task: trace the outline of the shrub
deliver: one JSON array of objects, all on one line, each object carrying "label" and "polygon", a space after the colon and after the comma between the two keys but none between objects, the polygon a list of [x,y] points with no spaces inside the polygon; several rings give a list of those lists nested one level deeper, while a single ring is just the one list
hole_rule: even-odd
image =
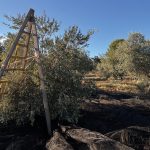
[{"label": "shrub", "polygon": [[150,91],[150,83],[149,78],[145,77],[141,77],[138,82],[137,85],[138,88],[141,94],[148,94]]}]

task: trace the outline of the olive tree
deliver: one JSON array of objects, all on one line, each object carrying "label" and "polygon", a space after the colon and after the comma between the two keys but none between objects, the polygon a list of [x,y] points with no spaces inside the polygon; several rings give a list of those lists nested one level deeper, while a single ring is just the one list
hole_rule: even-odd
[{"label": "olive tree", "polygon": [[[91,70],[93,66],[92,60],[89,57],[86,51],[86,47],[88,46],[88,41],[94,31],[90,31],[83,35],[77,26],[73,26],[66,30],[63,35],[59,36],[57,32],[59,29],[59,25],[55,19],[50,20],[44,13],[44,16],[36,17],[41,52],[43,68],[46,80],[45,81],[51,115],[52,119],[66,120],[70,122],[77,122],[79,115],[79,101],[82,96],[84,96],[83,92],[85,87],[82,83],[82,79],[85,73]],[[30,70],[27,74],[23,76],[18,73],[13,80],[14,82],[10,84],[9,93],[7,99],[8,105],[6,110],[3,114],[7,115],[6,119],[3,119],[3,121],[13,120],[17,120],[18,123],[22,123],[27,122],[34,120],[34,116],[38,114],[43,114],[43,106],[41,102],[41,99],[39,87],[39,81],[37,68],[37,64],[34,62],[30,68]],[[10,21],[10,27],[16,30],[19,28],[25,16],[18,15],[17,17],[7,17]],[[15,35],[14,33],[11,39],[11,37],[7,38],[8,39],[5,43],[7,48],[9,49],[9,44],[7,44],[12,42]],[[31,52],[32,50],[33,44],[31,40],[30,47]],[[10,33],[7,35],[12,35]]]},{"label": "olive tree", "polygon": [[112,76],[116,79],[121,78],[125,75],[125,71],[122,65],[123,65],[124,61],[124,58],[121,56],[124,56],[124,49],[120,48],[123,47],[125,44],[125,40],[121,39],[120,39],[113,41],[109,46],[108,50],[105,55],[101,58],[101,61],[98,66],[99,69],[103,75],[108,77]]}]

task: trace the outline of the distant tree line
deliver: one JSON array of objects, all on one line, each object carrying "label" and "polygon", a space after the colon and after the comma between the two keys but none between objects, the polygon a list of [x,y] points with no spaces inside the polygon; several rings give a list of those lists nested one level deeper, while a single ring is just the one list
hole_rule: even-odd
[{"label": "distant tree line", "polygon": [[100,61],[97,65],[97,69],[107,78],[112,76],[113,77],[116,79],[122,79],[127,76],[138,78],[147,77],[145,78],[150,78],[150,41],[145,39],[143,35],[140,33],[131,33],[127,39],[118,39],[114,41],[110,44],[108,49],[105,55],[99,57]]}]

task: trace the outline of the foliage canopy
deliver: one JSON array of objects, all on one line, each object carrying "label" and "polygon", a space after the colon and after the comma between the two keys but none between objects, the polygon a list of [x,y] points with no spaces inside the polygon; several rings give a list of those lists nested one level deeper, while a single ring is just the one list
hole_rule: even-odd
[{"label": "foliage canopy", "polygon": [[150,44],[149,40],[145,40],[144,36],[140,33],[131,33],[128,38],[127,40],[120,39],[113,41],[110,45],[106,54],[101,60],[103,60],[98,65],[99,70],[104,73],[106,72],[111,76],[115,77],[116,79],[121,78],[122,78],[127,75],[129,75],[134,76],[135,74],[139,76],[147,76],[149,79],[150,75]]},{"label": "foliage canopy", "polygon": [[[79,99],[84,96],[83,92],[85,87],[82,83],[82,79],[85,73],[89,71],[93,68],[93,64],[86,51],[85,50],[88,45],[88,41],[94,31],[90,31],[86,34],[82,33],[77,26],[73,26],[66,30],[62,37],[57,35],[60,27],[59,23],[54,19],[50,20],[45,13],[44,15],[36,18],[37,25],[40,44],[40,48],[42,56],[42,62],[44,69],[46,88],[48,96],[49,105],[51,113],[53,119],[66,120],[70,122],[77,122],[79,115]],[[10,84],[9,93],[6,98],[5,102],[6,103],[0,106],[3,110],[0,115],[1,115],[1,122],[6,122],[10,120],[15,120],[19,123],[23,123],[31,121],[33,123],[35,115],[43,115],[43,106],[41,98],[41,92],[39,86],[39,79],[37,78],[38,74],[37,65],[35,62],[30,66],[30,71],[24,75],[17,73],[16,76],[12,79],[14,83]],[[9,27],[15,30],[18,30],[24,19],[25,15],[18,15],[17,17],[5,16],[10,22]],[[7,51],[9,50],[10,46],[13,41],[16,34],[8,33],[4,45]],[[30,46],[31,54],[33,51],[33,43],[31,40]]]}]

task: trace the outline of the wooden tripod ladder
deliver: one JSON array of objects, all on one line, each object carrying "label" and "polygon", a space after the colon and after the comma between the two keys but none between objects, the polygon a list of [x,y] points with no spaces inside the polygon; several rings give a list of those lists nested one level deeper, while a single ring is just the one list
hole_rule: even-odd
[{"label": "wooden tripod ladder", "polygon": [[[47,96],[45,88],[44,79],[40,57],[39,44],[37,32],[35,19],[34,14],[34,10],[32,9],[30,9],[19,31],[17,36],[10,49],[0,69],[0,100],[6,93],[7,95],[7,86],[11,81],[7,79],[8,80],[3,80],[4,77],[10,72],[13,74],[14,71],[26,71],[27,67],[27,62],[30,58],[28,57],[29,49],[29,43],[32,35],[34,43],[34,52],[35,50],[34,57],[31,58],[34,58],[38,65],[38,67],[40,82],[41,90],[43,98],[43,102],[45,113],[46,120],[47,124],[47,127],[49,135],[51,135],[51,124],[50,113],[49,109]],[[22,40],[22,37],[25,37],[25,40]]]}]

